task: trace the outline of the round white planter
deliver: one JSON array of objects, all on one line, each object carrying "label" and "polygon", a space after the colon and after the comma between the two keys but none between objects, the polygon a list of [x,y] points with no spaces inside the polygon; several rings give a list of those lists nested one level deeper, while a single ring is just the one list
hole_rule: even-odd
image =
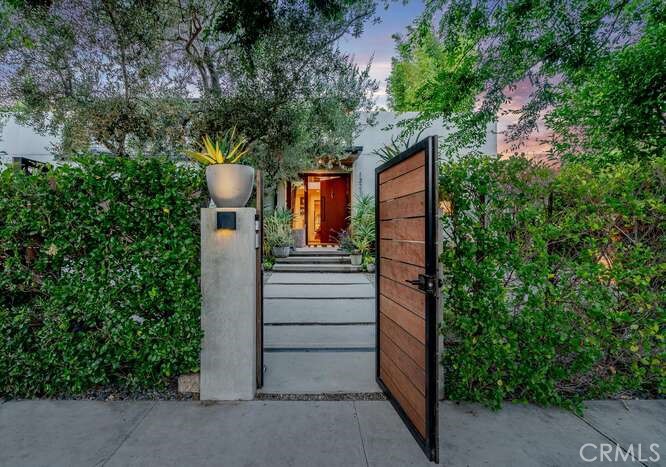
[{"label": "round white planter", "polygon": [[285,258],[289,256],[290,251],[290,247],[289,246],[286,246],[282,247],[273,247],[272,250],[273,256],[279,258]]},{"label": "round white planter", "polygon": [[244,207],[251,195],[253,187],[254,177],[254,168],[238,164],[214,164],[206,167],[206,179],[209,193],[213,201],[217,207],[227,207],[231,208]]},{"label": "round white planter", "polygon": [[363,258],[361,254],[351,254],[350,256],[351,264],[354,266],[359,266],[362,264],[362,260]]}]

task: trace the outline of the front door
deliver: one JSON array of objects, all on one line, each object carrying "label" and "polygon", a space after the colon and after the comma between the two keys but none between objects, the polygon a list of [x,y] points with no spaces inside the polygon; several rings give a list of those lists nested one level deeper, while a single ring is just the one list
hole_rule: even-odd
[{"label": "front door", "polygon": [[349,195],[348,176],[340,176],[321,177],[321,191],[320,197],[321,209],[320,239],[321,243],[333,243],[337,242],[338,233],[346,228],[349,208]]},{"label": "front door", "polygon": [[437,304],[438,288],[436,243],[437,235],[436,207],[437,203],[436,137],[428,137],[403,153],[376,169],[376,229],[377,235],[376,268],[376,380],[430,461],[438,462],[437,369]]}]

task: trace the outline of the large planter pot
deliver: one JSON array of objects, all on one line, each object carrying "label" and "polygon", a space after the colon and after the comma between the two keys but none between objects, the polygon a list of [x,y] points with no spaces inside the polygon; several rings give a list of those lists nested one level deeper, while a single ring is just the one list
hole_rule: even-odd
[{"label": "large planter pot", "polygon": [[351,254],[350,256],[351,264],[354,266],[360,266],[362,263],[362,258],[363,260],[362,254]]},{"label": "large planter pot", "polygon": [[253,187],[254,175],[254,168],[238,164],[215,164],[207,166],[206,171],[206,179],[209,193],[213,201],[217,207],[234,208],[244,207],[251,195]]},{"label": "large planter pot", "polygon": [[282,247],[273,247],[272,250],[273,256],[279,258],[285,258],[289,256],[290,251],[290,247],[289,246],[286,246]]}]

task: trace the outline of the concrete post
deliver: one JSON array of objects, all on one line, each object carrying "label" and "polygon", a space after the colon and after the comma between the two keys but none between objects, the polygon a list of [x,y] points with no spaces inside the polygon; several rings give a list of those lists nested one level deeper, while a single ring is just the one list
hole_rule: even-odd
[{"label": "concrete post", "polygon": [[[204,333],[201,356],[200,400],[249,400],[254,398],[256,390],[256,325],[255,321],[256,285],[256,255],[255,208],[206,208],[201,210],[201,278],[202,304],[201,325]],[[217,230],[217,212],[235,212],[236,218],[236,230]]]}]

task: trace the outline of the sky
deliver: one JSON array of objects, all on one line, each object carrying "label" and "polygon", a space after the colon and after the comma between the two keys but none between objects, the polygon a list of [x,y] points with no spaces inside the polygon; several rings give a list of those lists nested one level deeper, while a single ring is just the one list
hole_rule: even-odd
[{"label": "sky", "polygon": [[[395,52],[395,42],[391,36],[397,33],[402,35],[406,33],[407,27],[413,23],[424,9],[423,1],[411,1],[404,5],[400,2],[391,2],[388,9],[379,9],[377,13],[381,20],[379,24],[366,24],[363,34],[358,38],[346,37],[340,41],[340,48],[350,54],[359,66],[365,67],[372,58],[372,63],[370,71],[371,77],[379,82],[379,88],[375,95],[376,107],[387,107],[386,80],[391,72],[391,59]],[[543,130],[543,122],[540,130],[525,142],[520,151],[528,154],[535,155],[544,153],[547,148],[540,141],[548,136]],[[504,153],[511,152],[509,145],[503,138],[502,133],[512,121],[516,120],[516,115],[499,115],[498,120],[498,153]],[[530,92],[530,85],[526,82],[520,82],[511,96],[513,100],[504,110],[516,109],[526,102]]]},{"label": "sky", "polygon": [[386,107],[387,96],[386,91],[386,78],[390,75],[391,65],[391,59],[395,51],[395,42],[391,36],[396,33],[404,34],[407,28],[420,14],[424,8],[423,1],[410,1],[406,6],[399,2],[391,2],[387,10],[380,8],[377,12],[382,21],[377,24],[366,24],[363,34],[359,38],[347,37],[340,41],[340,48],[351,55],[359,66],[365,67],[372,58],[371,77],[379,82],[380,86],[375,96],[377,107]]}]

